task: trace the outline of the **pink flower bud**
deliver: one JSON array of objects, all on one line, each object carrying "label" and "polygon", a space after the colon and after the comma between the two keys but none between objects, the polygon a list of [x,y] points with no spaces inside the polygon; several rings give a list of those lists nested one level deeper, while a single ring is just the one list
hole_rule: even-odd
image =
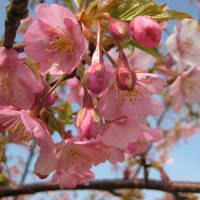
[{"label": "pink flower bud", "polygon": [[123,90],[133,90],[135,88],[136,80],[136,73],[129,68],[128,62],[126,57],[122,50],[119,51],[119,56],[117,66],[118,64],[116,76],[118,87]]},{"label": "pink flower bud", "polygon": [[105,70],[104,64],[98,63],[94,63],[96,64],[93,64],[86,69],[84,73],[84,77],[86,81],[86,85],[90,92],[95,93],[93,94],[98,94],[105,90],[105,89],[107,85],[107,78]]},{"label": "pink flower bud", "polygon": [[129,28],[127,23],[113,18],[111,18],[109,22],[109,31],[112,36],[116,39],[121,40],[123,40],[127,38],[129,34]]},{"label": "pink flower bud", "polygon": [[89,139],[93,137],[93,138],[97,138],[96,137],[99,131],[100,125],[101,122],[100,117],[94,108],[89,108],[91,109],[85,108],[83,108],[79,110],[76,116],[75,124],[78,131],[78,136],[81,138],[85,138]]},{"label": "pink flower bud", "polygon": [[155,47],[160,43],[162,31],[160,25],[154,20],[150,18],[152,17],[146,16],[138,16],[131,21],[129,25],[130,27],[130,31],[133,38],[134,39],[143,46],[147,48],[151,48]]},{"label": "pink flower bud", "polygon": [[108,78],[106,74],[103,57],[100,46],[100,25],[98,22],[98,26],[97,43],[96,49],[94,52],[92,58],[92,62],[90,66],[85,70],[84,75],[84,80],[85,78],[87,88],[93,93],[96,94],[98,94],[105,90],[105,89],[107,86]]}]

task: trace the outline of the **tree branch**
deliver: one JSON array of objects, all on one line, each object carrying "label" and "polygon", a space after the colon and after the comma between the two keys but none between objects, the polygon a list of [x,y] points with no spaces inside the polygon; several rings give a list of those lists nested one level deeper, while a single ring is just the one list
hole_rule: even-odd
[{"label": "tree branch", "polygon": [[21,20],[27,17],[28,13],[28,9],[27,8],[28,4],[28,0],[11,0],[7,6],[7,13],[5,23],[5,30],[4,37],[3,46],[7,48],[11,48],[13,45],[16,35],[17,30],[20,24],[20,20]]},{"label": "tree branch", "polygon": [[[118,179],[114,179],[112,180],[100,180],[90,181],[90,183],[88,186],[82,185],[77,186],[76,188],[70,189],[64,189],[67,190],[88,190],[92,189],[99,190],[103,190],[107,191],[117,189],[147,189],[163,191],[173,193],[181,192],[190,193],[200,193],[200,182],[173,182],[173,187],[170,187],[161,181],[149,179],[147,183],[142,179],[132,180],[133,179],[124,180]],[[12,186],[0,187],[0,197],[14,196],[17,195],[31,194],[39,192],[51,191],[58,190],[63,190],[59,188],[58,184],[44,183],[36,183],[34,184],[30,184],[19,186]]]}]

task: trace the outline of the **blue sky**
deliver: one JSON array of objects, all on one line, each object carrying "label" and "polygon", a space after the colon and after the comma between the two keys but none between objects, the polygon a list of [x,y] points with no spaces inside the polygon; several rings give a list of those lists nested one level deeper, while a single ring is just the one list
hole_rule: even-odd
[{"label": "blue sky", "polygon": [[[174,162],[170,165],[166,165],[165,169],[167,173],[172,180],[189,181],[200,181],[200,174],[199,172],[200,160],[198,156],[200,153],[199,143],[200,141],[200,135],[198,134],[187,140],[190,141],[186,144],[180,144],[174,147],[171,155],[174,159]],[[159,4],[163,3],[167,3],[170,9],[175,9],[179,11],[187,12],[195,18],[197,19],[197,10],[190,4],[185,0],[155,0]],[[110,164],[106,163],[92,169],[95,174],[97,179],[116,177],[116,174],[119,178],[119,174],[111,173]],[[4,26],[3,25],[5,17],[5,6],[8,2],[8,0],[0,0],[0,34],[2,34],[4,30]],[[11,145],[9,148],[9,154],[18,153],[18,156],[24,154],[24,157],[28,156],[22,148],[16,148],[16,145]],[[159,192],[153,192],[151,191],[146,193],[146,200],[152,200],[161,195]],[[154,171],[150,176],[154,178],[159,178],[158,173]],[[79,200],[85,195],[85,193],[81,193]],[[170,27],[171,31],[173,26],[174,21],[172,21]],[[33,199],[38,199],[36,198],[30,198]]]}]

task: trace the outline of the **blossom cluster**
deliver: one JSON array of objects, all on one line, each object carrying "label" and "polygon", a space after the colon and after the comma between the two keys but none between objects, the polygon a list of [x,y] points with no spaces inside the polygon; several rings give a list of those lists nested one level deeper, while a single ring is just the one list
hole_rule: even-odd
[{"label": "blossom cluster", "polygon": [[[150,143],[157,142],[162,139],[162,132],[158,127],[152,128],[147,120],[147,116],[160,116],[163,109],[163,101],[155,95],[166,91],[167,81],[173,81],[169,88],[169,94],[173,97],[172,102],[174,110],[178,112],[183,106],[185,102],[197,102],[200,98],[198,94],[200,82],[198,78],[200,71],[198,67],[199,55],[198,47],[194,43],[200,39],[196,22],[191,19],[182,20],[180,27],[176,27],[174,34],[169,37],[166,43],[168,50],[177,61],[179,66],[172,70],[168,68],[172,66],[159,65],[158,70],[161,74],[149,72],[150,66],[154,64],[155,60],[152,56],[139,49],[122,48],[121,42],[133,41],[145,48],[154,48],[160,45],[162,26],[149,16],[137,16],[129,23],[113,18],[106,13],[101,14],[93,23],[89,24],[81,20],[81,16],[75,16],[68,8],[55,4],[40,4],[35,10],[36,20],[29,20],[27,29],[20,29],[24,38],[25,52],[28,57],[21,56],[13,49],[0,48],[0,130],[8,134],[12,142],[17,143],[27,142],[33,139],[40,148],[40,154],[36,162],[34,172],[41,178],[45,178],[54,171],[52,181],[59,183],[61,188],[72,188],[79,184],[88,184],[88,179],[95,178],[90,168],[103,162],[108,161],[113,164],[125,161],[125,155],[136,156],[147,151]],[[50,81],[59,78],[56,84],[61,82],[68,87],[65,102],[71,105],[77,102],[80,108],[75,114],[70,116],[76,128],[76,134],[65,130],[65,124],[57,116],[57,111],[62,112],[62,108],[58,106],[59,98],[58,94],[54,91]],[[55,123],[54,129],[60,133],[61,141],[55,144],[52,138],[52,126],[48,119],[53,119]],[[105,38],[108,34],[116,46],[107,52]],[[94,47],[91,59],[87,59],[91,43]],[[194,33],[192,38],[187,33],[188,28]],[[188,65],[195,65],[187,70]],[[73,78],[67,78],[74,74]],[[96,32],[93,30],[96,25]]]}]

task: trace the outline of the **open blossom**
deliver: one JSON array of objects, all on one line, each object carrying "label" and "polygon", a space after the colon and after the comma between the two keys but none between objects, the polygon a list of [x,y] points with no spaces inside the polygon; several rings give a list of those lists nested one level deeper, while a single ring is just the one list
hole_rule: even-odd
[{"label": "open blossom", "polygon": [[195,65],[189,70],[184,72],[179,76],[177,78],[171,86],[170,85],[169,92],[172,97],[173,97],[172,101],[172,105],[175,111],[180,111],[180,110],[184,105],[185,101],[192,103],[198,102],[200,99],[200,80],[199,78],[200,74],[200,70],[199,66]]},{"label": "open blossom", "polygon": [[200,34],[197,21],[193,19],[184,19],[181,21],[181,25],[179,28],[175,26],[175,32],[169,36],[166,42],[166,46],[171,55],[180,63],[183,64],[189,64],[191,65],[196,64],[200,62],[200,48],[199,44],[200,40]]},{"label": "open blossom", "polygon": [[125,115],[133,115],[137,118],[143,117],[147,117],[149,115],[159,115],[162,111],[162,103],[157,99],[152,97],[153,94],[157,94],[161,93],[164,89],[165,83],[164,79],[155,74],[147,73],[136,73],[137,79],[137,83],[135,87],[132,91],[127,91],[121,90],[113,83],[107,91],[101,98],[98,104],[100,111],[107,120],[114,120],[118,117]]},{"label": "open blossom", "polygon": [[54,148],[54,144],[52,140],[49,132],[45,124],[40,120],[29,115],[25,110],[21,110],[21,111],[17,110],[12,107],[1,107],[0,110],[0,129],[4,131],[7,131],[12,141],[16,143],[27,142],[33,138],[43,151],[47,153],[52,152]]},{"label": "open blossom", "polygon": [[50,173],[56,170],[57,162],[55,151],[48,152],[42,151],[41,151],[38,158],[37,159],[37,160],[34,167],[34,174],[35,174],[41,178],[42,179],[46,178]]},{"label": "open blossom", "polygon": [[128,153],[130,153],[135,156],[141,153],[147,152],[145,151],[148,149],[150,142],[158,142],[162,137],[162,136],[159,129],[151,129],[147,128],[147,130],[141,133],[138,137],[137,141],[133,143],[129,144],[128,148],[127,149]]},{"label": "open blossom", "polygon": [[34,103],[36,97],[36,93],[40,92],[40,88],[38,83],[34,75],[30,69],[26,66],[23,63],[24,58],[19,56],[17,52],[12,49],[6,49],[5,47],[1,47],[0,50],[0,105],[11,105],[18,108],[23,109],[31,109]]},{"label": "open blossom", "polygon": [[80,61],[85,49],[85,42],[79,24],[74,15],[70,10],[62,6],[55,4],[48,5],[46,4],[40,4],[36,9],[36,15],[39,20],[32,24],[24,35],[25,51],[29,57],[40,63],[40,69],[42,73],[50,72],[52,74],[56,74],[69,73],[73,71],[80,63]]},{"label": "open blossom", "polygon": [[70,173],[83,173],[88,170],[93,166],[105,161],[105,158],[103,153],[99,150],[98,149],[88,145],[87,142],[83,141],[77,141],[74,139],[67,139],[69,140],[64,140],[58,145],[56,150],[57,162],[57,169],[62,169]]},{"label": "open blossom", "polygon": [[[45,178],[53,171],[57,170],[56,174],[58,175],[62,172],[68,174],[67,179],[71,177],[71,176],[75,178],[75,174],[79,175],[83,175],[89,171],[93,165],[96,165],[106,161],[107,160],[113,164],[115,164],[118,162],[122,162],[125,160],[124,155],[124,151],[120,150],[120,149],[107,146],[100,141],[94,139],[83,141],[79,141],[78,138],[73,138],[71,139],[64,140],[56,146],[56,150],[51,152],[47,152],[41,151],[35,165],[34,172],[36,174],[41,178]],[[79,178],[77,184],[81,183]],[[60,180],[61,176],[59,179]]]},{"label": "open blossom", "polygon": [[137,83],[135,89],[131,91],[125,91],[121,90],[113,83],[106,92],[101,98],[98,104],[99,111],[105,119],[106,123],[105,129],[101,137],[102,142],[107,145],[123,149],[127,147],[129,144],[137,141],[140,134],[146,131],[151,131],[151,129],[146,126],[146,117],[149,115],[160,115],[162,111],[162,103],[157,99],[150,97],[154,94],[160,93],[164,88],[165,80],[158,77],[158,75],[146,73],[136,73],[137,77]]},{"label": "open blossom", "polygon": [[89,183],[88,179],[94,179],[94,174],[90,171],[89,170],[82,173],[69,173],[63,170],[58,170],[53,176],[52,181],[58,183],[61,189],[68,188],[72,188],[76,187],[76,185],[80,184],[89,185]]},{"label": "open blossom", "polygon": [[151,17],[147,16],[138,16],[132,20],[129,25],[130,27],[131,36],[139,43],[143,46],[147,48],[152,48],[158,46],[159,42],[160,43],[162,31],[160,25],[154,20]]}]

